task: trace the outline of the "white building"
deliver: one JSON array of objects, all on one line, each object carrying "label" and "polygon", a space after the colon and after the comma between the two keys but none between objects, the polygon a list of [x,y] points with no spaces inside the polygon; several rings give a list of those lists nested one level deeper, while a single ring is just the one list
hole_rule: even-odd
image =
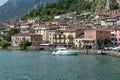
[{"label": "white building", "polygon": [[71,28],[66,24],[60,24],[60,30],[65,30]]},{"label": "white building", "polygon": [[112,45],[117,45],[118,44],[115,31],[111,31],[111,41]]}]

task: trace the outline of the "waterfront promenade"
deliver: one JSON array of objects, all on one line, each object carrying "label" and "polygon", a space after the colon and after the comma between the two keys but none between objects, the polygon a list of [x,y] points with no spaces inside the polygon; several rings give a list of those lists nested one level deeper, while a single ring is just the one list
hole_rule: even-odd
[{"label": "waterfront promenade", "polygon": [[80,54],[88,54],[101,55],[108,55],[120,57],[120,52],[114,51],[107,51],[101,50],[101,53],[100,50],[80,50]]},{"label": "waterfront promenade", "polygon": [[[100,50],[99,50],[85,49],[87,50],[76,49],[79,50],[79,54],[85,54],[98,55],[108,55],[120,57],[120,52],[114,51]],[[36,47],[29,47],[26,49],[31,50],[37,50],[48,51],[52,51],[56,48],[54,47],[46,47],[42,48]],[[8,47],[8,49],[13,50],[22,50],[18,47]]]}]

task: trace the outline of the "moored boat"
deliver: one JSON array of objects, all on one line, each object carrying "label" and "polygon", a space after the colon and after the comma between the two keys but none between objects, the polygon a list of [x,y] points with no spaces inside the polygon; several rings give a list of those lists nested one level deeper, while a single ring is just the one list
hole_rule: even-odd
[{"label": "moored boat", "polygon": [[78,55],[76,54],[80,52],[78,50],[68,49],[64,47],[57,47],[53,52],[52,54],[55,55]]}]

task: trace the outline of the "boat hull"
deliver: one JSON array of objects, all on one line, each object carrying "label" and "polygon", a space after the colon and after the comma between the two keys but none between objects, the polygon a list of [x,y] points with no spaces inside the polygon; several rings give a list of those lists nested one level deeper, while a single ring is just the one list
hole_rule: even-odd
[{"label": "boat hull", "polygon": [[56,51],[58,52],[54,52],[51,54],[56,55],[62,56],[65,55],[77,55],[78,51],[74,52],[76,51]]}]

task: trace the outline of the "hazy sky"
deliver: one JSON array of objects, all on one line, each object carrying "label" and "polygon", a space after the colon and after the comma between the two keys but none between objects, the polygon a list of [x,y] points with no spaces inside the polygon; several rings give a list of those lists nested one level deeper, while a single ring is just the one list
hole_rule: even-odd
[{"label": "hazy sky", "polygon": [[0,6],[4,4],[7,0],[0,0]]}]

